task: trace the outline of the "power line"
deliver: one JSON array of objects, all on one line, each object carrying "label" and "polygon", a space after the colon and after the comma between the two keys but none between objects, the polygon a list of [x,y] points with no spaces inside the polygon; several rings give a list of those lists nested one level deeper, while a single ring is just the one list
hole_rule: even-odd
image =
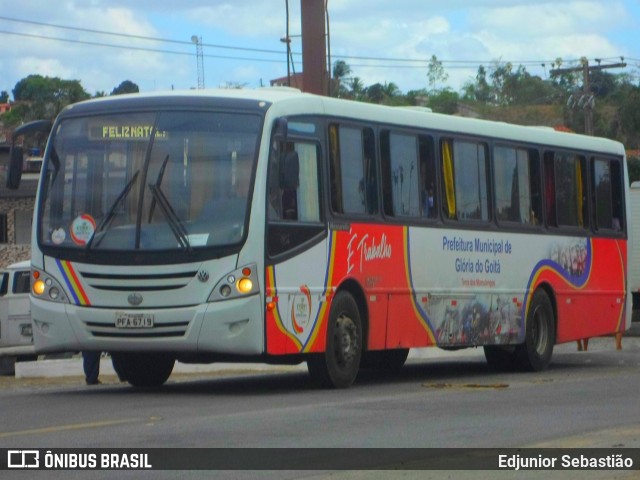
[{"label": "power line", "polygon": [[[0,30],[0,34],[5,34],[24,37],[41,39],[58,41],[62,42],[80,44],[103,47],[124,49],[129,50],[168,54],[192,56],[195,54],[188,52],[184,52],[172,50],[156,49],[152,48],[127,45],[120,45],[101,42],[88,41],[71,39],[67,39],[43,35],[22,33]],[[283,63],[282,60],[258,58],[238,57],[219,55],[203,54],[204,57],[221,59],[276,63]]]},{"label": "power line", "polygon": [[[90,33],[143,40],[178,44],[191,45],[192,41],[187,41],[172,39],[158,37],[154,37],[114,32],[69,26],[54,24],[29,20],[17,19],[8,17],[0,16],[0,20],[4,20],[12,22],[23,23],[61,29]],[[225,49],[263,53],[282,54],[282,52],[277,50],[262,49],[245,47],[203,43],[202,47]]]},{"label": "power line", "polygon": [[[191,45],[191,41],[131,34],[78,27],[0,16],[0,20],[74,31],[149,41],[187,45]],[[415,68],[423,68],[428,66],[430,59],[403,58],[332,54],[333,58],[348,60],[366,60],[383,62],[419,64]],[[202,47],[281,55],[283,52],[276,50],[207,43],[202,43]],[[449,60],[441,59],[442,64],[451,68],[455,65],[480,65],[493,63],[497,60]],[[508,63],[526,66],[538,66],[542,64],[553,64],[555,60],[504,60],[499,63]],[[107,46],[114,46],[111,44],[102,44],[97,42],[88,44]],[[44,38],[65,41],[71,41],[58,38],[43,37]],[[301,52],[292,52],[291,55],[302,56]],[[566,63],[572,63],[580,60],[565,60]],[[247,59],[257,61],[268,61],[264,59]],[[232,59],[236,57],[212,57],[216,58],[224,58]],[[408,65],[400,68],[411,68]],[[76,43],[84,43],[80,39]],[[22,34],[26,36],[36,34]],[[128,46],[120,48],[132,48]],[[384,66],[383,68],[393,68]],[[163,53],[171,53],[161,51]]]},{"label": "power line", "polygon": [[[183,45],[192,45],[191,41],[139,35],[78,27],[0,16],[0,20],[41,26],[45,27],[118,37]],[[351,60],[364,60],[376,62],[389,62],[389,65],[354,64],[349,66],[356,68],[386,68],[419,69],[428,68],[430,59],[380,57],[376,56],[341,55],[333,53],[332,57],[336,59]],[[103,47],[167,54],[192,56],[192,53],[139,46],[113,44],[104,42],[62,38],[45,35],[0,30],[0,33],[11,35]],[[507,63],[524,66],[535,66],[554,65],[556,60],[438,60],[449,69],[474,69],[482,65],[497,63],[503,64]],[[201,43],[202,47],[280,55],[284,52],[276,50],[245,47],[207,43]],[[270,63],[284,63],[280,59],[257,58],[204,54],[203,57],[239,61],[246,61]],[[302,56],[300,52],[289,51],[288,55]],[[580,60],[564,60],[564,63],[571,64]],[[617,59],[621,57],[613,57],[599,60],[607,60]],[[629,61],[640,62],[637,58]]]}]

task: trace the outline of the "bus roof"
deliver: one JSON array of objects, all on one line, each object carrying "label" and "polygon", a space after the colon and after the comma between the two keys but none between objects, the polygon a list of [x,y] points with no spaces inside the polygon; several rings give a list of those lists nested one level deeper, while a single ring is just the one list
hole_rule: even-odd
[{"label": "bus roof", "polygon": [[508,141],[513,140],[535,144],[545,144],[568,148],[589,150],[625,156],[624,145],[613,140],[557,131],[550,127],[525,126],[495,121],[435,113],[423,108],[400,108],[313,95],[288,87],[266,87],[255,89],[210,89],[129,94],[92,99],[68,106],[63,112],[96,111],[109,104],[111,108],[128,108],[168,103],[175,105],[183,101],[195,106],[199,101],[216,100],[236,101],[238,105],[256,102],[264,107],[263,102],[270,105],[276,115],[324,114],[341,118],[349,118],[377,123],[394,124],[405,127],[421,128],[464,135],[475,135]]}]

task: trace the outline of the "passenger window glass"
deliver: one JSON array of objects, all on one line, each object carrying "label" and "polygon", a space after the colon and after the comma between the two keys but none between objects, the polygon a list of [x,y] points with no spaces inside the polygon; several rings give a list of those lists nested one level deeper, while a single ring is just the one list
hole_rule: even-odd
[{"label": "passenger window glass", "polygon": [[612,230],[615,232],[623,230],[622,199],[622,190],[620,184],[621,179],[619,162],[602,159],[595,159],[593,162],[593,185],[595,209],[595,225],[598,230]]},{"label": "passenger window glass", "polygon": [[535,153],[527,150],[510,147],[496,147],[494,151],[494,181],[496,192],[496,213],[498,221],[535,225],[539,223],[540,216],[539,199],[539,187],[537,161]]},{"label": "passenger window glass", "polygon": [[588,226],[587,206],[586,171],[584,157],[569,153],[546,153],[545,159],[547,207],[549,225],[585,228]]},{"label": "passenger window glass", "polygon": [[390,154],[391,182],[393,205],[393,215],[398,216],[419,216],[421,212],[420,197],[421,191],[419,173],[417,140],[415,136],[395,134],[390,134]]},{"label": "passenger window glass", "polygon": [[486,149],[485,145],[481,143],[444,139],[441,145],[442,152],[443,186],[446,201],[443,206],[445,216],[450,219],[467,220],[477,220],[488,221],[489,217]]},{"label": "passenger window glass", "polygon": [[332,208],[335,213],[370,214],[377,212],[377,176],[375,166],[375,148],[373,131],[368,128],[360,128],[330,125],[331,187]]},{"label": "passenger window glass", "polygon": [[[298,173],[296,181],[284,181],[286,164],[282,163],[277,155],[272,156],[269,171],[269,189],[268,216],[269,220],[291,220],[303,222],[320,222],[320,209],[318,161],[318,148],[316,144],[301,142],[288,142],[284,148],[285,154],[290,160],[297,158]],[[289,168],[296,163],[294,159]]]}]

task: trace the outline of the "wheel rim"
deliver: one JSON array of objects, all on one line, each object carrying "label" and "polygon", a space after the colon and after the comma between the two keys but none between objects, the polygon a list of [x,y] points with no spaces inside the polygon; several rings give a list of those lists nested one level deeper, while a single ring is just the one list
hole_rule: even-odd
[{"label": "wheel rim", "polygon": [[541,306],[537,306],[534,312],[531,332],[534,348],[539,355],[543,355],[547,349],[549,333],[547,314]]},{"label": "wheel rim", "polygon": [[336,362],[338,367],[343,370],[348,369],[350,365],[354,362],[358,354],[358,331],[355,323],[347,314],[343,313],[337,319],[334,334],[334,350]]}]

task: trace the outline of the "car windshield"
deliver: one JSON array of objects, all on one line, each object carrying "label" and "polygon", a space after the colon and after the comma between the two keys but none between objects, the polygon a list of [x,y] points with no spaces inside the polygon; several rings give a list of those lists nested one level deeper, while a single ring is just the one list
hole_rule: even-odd
[{"label": "car windshield", "polygon": [[237,244],[243,239],[252,174],[262,117],[254,114],[188,111],[115,114],[63,120],[56,129],[48,154],[40,209],[39,242],[46,247],[93,251],[148,251],[169,250],[192,251],[196,249]]}]

